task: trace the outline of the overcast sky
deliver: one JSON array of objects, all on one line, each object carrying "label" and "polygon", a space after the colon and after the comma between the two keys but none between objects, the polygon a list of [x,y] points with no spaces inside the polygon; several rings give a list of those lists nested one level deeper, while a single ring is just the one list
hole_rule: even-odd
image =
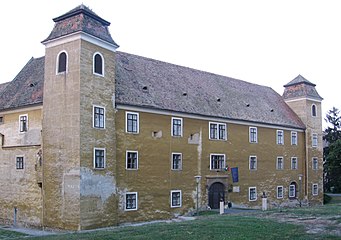
[{"label": "overcast sky", "polygon": [[[113,38],[120,46],[118,50],[239,79],[261,85],[269,86],[279,93],[283,93],[283,86],[299,74],[315,84],[318,92],[323,98],[323,115],[334,106],[341,109],[341,0],[285,0],[281,1],[273,0],[204,0],[85,0],[82,2],[100,16],[111,23],[109,29]],[[1,32],[1,54],[0,83],[11,81],[15,76],[31,58],[44,56],[44,47],[40,42],[48,36],[54,25],[52,19],[61,15],[81,4],[82,0],[36,0],[24,1],[12,0],[2,3],[0,16]]]}]

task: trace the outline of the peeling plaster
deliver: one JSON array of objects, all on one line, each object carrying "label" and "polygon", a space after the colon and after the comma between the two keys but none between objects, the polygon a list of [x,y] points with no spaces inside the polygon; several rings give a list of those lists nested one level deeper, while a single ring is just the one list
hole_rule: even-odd
[{"label": "peeling plaster", "polygon": [[81,196],[97,196],[101,198],[102,203],[104,203],[111,195],[116,194],[116,182],[115,177],[108,174],[104,175],[95,174],[91,169],[86,168],[82,167],[80,171],[81,175],[81,183],[80,192]]}]

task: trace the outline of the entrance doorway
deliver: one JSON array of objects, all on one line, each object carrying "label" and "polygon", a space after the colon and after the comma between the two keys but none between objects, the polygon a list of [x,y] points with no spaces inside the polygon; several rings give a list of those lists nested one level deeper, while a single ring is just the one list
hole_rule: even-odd
[{"label": "entrance doorway", "polygon": [[211,209],[219,209],[221,198],[224,202],[225,198],[225,187],[222,183],[216,182],[211,185],[209,189],[209,205]]}]

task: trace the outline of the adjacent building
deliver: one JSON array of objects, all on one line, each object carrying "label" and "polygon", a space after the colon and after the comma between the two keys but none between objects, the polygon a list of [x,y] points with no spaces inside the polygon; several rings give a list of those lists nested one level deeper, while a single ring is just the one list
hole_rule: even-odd
[{"label": "adjacent building", "polygon": [[31,59],[11,82],[0,84],[0,221],[3,223],[77,230],[109,226],[127,222],[167,219],[194,212],[197,206],[201,209],[218,208],[220,201],[241,207],[260,208],[263,196],[267,196],[269,208],[323,203],[322,160],[322,137],[321,98],[315,89],[315,85],[300,75],[285,85],[283,97],[270,88],[235,79],[118,51],[118,47],[108,31],[109,22],[101,18],[83,4],[66,13],[54,19],[55,25],[49,36],[42,42],[46,49],[44,57]]}]

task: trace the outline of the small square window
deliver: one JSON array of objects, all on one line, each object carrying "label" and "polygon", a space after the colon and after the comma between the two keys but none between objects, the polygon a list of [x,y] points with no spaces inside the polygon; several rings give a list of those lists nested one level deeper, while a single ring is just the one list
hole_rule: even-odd
[{"label": "small square window", "polygon": [[211,154],[210,157],[210,170],[223,170],[225,167],[225,154]]},{"label": "small square window", "polygon": [[318,184],[312,184],[312,195],[316,196],[317,194],[318,196]]},{"label": "small square window", "polygon": [[182,118],[178,118],[172,117],[172,122],[171,126],[172,128],[171,132],[171,136],[180,137],[181,137],[183,133],[182,132],[183,129],[182,124],[183,120]]},{"label": "small square window", "polygon": [[312,157],[312,169],[314,170],[318,170],[318,158],[314,157],[313,159]]},{"label": "small square window", "polygon": [[182,154],[180,153],[172,153],[172,170],[181,170],[182,168]]},{"label": "small square window", "polygon": [[276,168],[278,170],[283,170],[284,168],[284,164],[283,157],[277,157]]},{"label": "small square window", "polygon": [[137,210],[138,208],[138,199],[137,192],[127,192],[125,195],[125,210],[128,211]]},{"label": "small square window", "polygon": [[138,168],[138,152],[136,151],[126,151],[126,169],[131,170],[137,170]]},{"label": "small square window", "polygon": [[181,190],[174,190],[172,191],[171,192],[171,207],[173,208],[177,207],[181,207],[182,205],[182,201]]},{"label": "small square window", "polygon": [[277,130],[277,144],[279,145],[283,145],[284,143],[284,134],[283,130]]},{"label": "small square window", "polygon": [[256,187],[249,187],[249,201],[255,201],[257,200],[257,196]]},{"label": "small square window", "polygon": [[298,141],[297,138],[297,132],[291,132],[291,145],[297,145]]},{"label": "small square window", "polygon": [[139,115],[138,113],[130,112],[126,112],[126,132],[131,133],[135,133],[135,134],[139,133]]},{"label": "small square window", "polygon": [[297,157],[292,157],[291,160],[291,169],[293,170],[297,170],[298,168],[298,166]]},{"label": "small square window", "polygon": [[93,127],[96,128],[105,128],[105,108],[97,106],[93,106]]},{"label": "small square window", "polygon": [[250,156],[249,159],[249,170],[257,170],[257,157],[255,156]]},{"label": "small square window", "polygon": [[209,125],[209,131],[210,129],[209,135],[209,139],[214,140],[225,140],[227,139],[226,128],[226,124],[224,123],[218,123],[210,122]]},{"label": "small square window", "polygon": [[24,157],[22,156],[17,156],[16,159],[16,169],[24,169]]},{"label": "small square window", "polygon": [[283,186],[277,186],[277,199],[282,199],[284,195],[284,190]]},{"label": "small square window", "polygon": [[97,169],[104,169],[105,167],[105,149],[103,148],[94,148],[94,168]]},{"label": "small square window", "polygon": [[249,142],[252,143],[257,143],[258,140],[256,139],[258,138],[257,133],[257,128],[255,127],[250,127],[249,130]]}]

